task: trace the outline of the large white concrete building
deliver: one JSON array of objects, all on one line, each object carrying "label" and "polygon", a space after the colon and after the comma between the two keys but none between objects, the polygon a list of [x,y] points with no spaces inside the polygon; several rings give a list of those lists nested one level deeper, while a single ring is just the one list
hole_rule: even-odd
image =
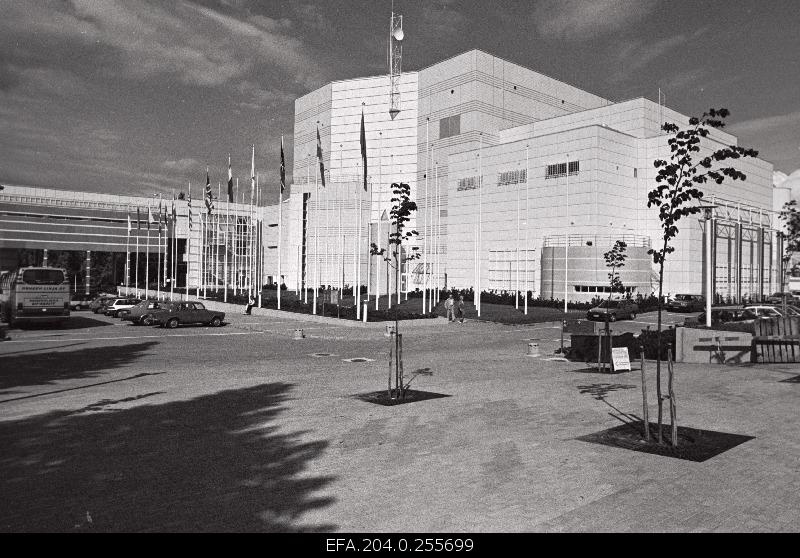
[{"label": "large white concrete building", "polygon": [[[353,258],[359,200],[362,208],[362,238],[358,244],[364,270],[375,267],[378,258],[368,258],[368,242],[378,235],[374,224],[390,210],[391,182],[407,181],[419,208],[413,226],[419,233],[415,244],[429,256],[408,266],[405,288],[421,288],[426,268],[428,284],[461,288],[480,286],[484,290],[528,290],[545,297],[564,299],[577,300],[591,299],[609,283],[602,256],[618,238],[628,243],[629,260],[622,272],[622,281],[637,293],[648,294],[657,288],[656,272],[646,251],[662,242],[657,210],[647,208],[647,193],[655,185],[654,159],[668,157],[668,145],[660,124],[667,121],[686,126],[688,117],[643,98],[616,103],[475,49],[401,78],[401,112],[393,121],[389,115],[389,75],[336,81],[296,100],[294,182],[285,222],[290,239],[284,254],[286,282],[291,285],[299,272],[311,284],[354,283],[355,269]],[[706,200],[715,204],[712,259],[716,294],[738,300],[777,290],[779,264],[771,164],[758,158],[733,163],[748,176],[745,181],[705,185]],[[664,292],[704,292],[703,220],[695,215],[679,223],[680,233],[666,267]],[[370,192],[365,194],[360,184],[360,122],[362,107],[365,115]],[[707,150],[737,143],[736,137],[715,129],[702,147]],[[322,189],[316,157],[317,127],[322,141],[327,186]]]}]

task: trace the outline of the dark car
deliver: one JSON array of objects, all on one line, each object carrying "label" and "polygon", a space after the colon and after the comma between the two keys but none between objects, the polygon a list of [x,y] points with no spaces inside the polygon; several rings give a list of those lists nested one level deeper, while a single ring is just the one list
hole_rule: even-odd
[{"label": "dark car", "polygon": [[74,295],[70,301],[70,310],[76,311],[79,310],[86,310],[90,308],[92,302],[92,298],[88,296],[84,295]]},{"label": "dark car", "polygon": [[[741,323],[753,323],[758,316],[756,312],[751,309],[732,306],[730,307],[716,307],[711,310],[711,324],[740,322]],[[706,324],[706,313],[703,312],[697,316],[697,324]]]},{"label": "dark car", "polygon": [[608,315],[608,321],[614,322],[619,319],[626,318],[634,319],[639,311],[638,305],[634,302],[626,299],[620,300],[605,300],[597,306],[590,309],[587,313],[587,319],[605,321]]},{"label": "dark car", "polygon": [[163,327],[174,328],[181,324],[204,324],[218,327],[222,325],[225,314],[224,312],[208,310],[201,302],[179,302],[177,303],[171,303],[162,308],[155,311],[153,315],[153,322],[159,324]]},{"label": "dark car", "polygon": [[686,294],[679,294],[665,304],[665,310],[673,312],[691,312],[704,310],[706,304],[705,299],[702,295]]},{"label": "dark car", "polygon": [[765,297],[764,304],[773,305],[782,304],[785,299],[788,304],[792,304],[796,302],[795,295],[791,292],[776,292],[769,296]]},{"label": "dark car", "polygon": [[115,296],[106,295],[108,296],[99,296],[92,301],[90,305],[90,310],[96,314],[105,312],[105,306],[111,302],[115,301],[119,297]]},{"label": "dark car", "polygon": [[171,303],[151,300],[146,300],[141,302],[132,308],[126,311],[120,311],[120,317],[124,320],[131,321],[135,325],[151,325],[155,323],[153,317],[158,310],[162,310]]}]

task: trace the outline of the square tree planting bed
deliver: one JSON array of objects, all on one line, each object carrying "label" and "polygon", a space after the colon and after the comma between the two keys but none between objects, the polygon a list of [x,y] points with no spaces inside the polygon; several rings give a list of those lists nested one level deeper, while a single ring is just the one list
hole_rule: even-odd
[{"label": "square tree planting bed", "polygon": [[642,422],[631,422],[598,432],[575,438],[578,440],[635,451],[698,462],[703,462],[745,442],[755,438],[750,436],[705,430],[688,427],[678,426],[678,448],[673,448],[671,444],[671,427],[667,424],[662,426],[664,444],[656,443],[658,427],[656,423],[650,423],[651,440],[647,443],[643,438]]}]

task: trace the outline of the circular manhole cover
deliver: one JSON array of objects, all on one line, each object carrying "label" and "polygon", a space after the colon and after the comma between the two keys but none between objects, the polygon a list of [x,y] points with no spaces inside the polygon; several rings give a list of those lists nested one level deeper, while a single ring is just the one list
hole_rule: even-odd
[{"label": "circular manhole cover", "polygon": [[355,357],[357,358],[343,359],[343,361],[347,362],[356,363],[371,362],[375,360],[361,357]]},{"label": "circular manhole cover", "polygon": [[331,353],[315,353],[310,355],[310,356],[315,357],[322,357],[335,356]]}]

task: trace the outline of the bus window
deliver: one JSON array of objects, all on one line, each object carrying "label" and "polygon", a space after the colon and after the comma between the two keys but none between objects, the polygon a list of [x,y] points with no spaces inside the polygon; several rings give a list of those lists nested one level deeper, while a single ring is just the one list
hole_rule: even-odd
[{"label": "bus window", "polygon": [[32,269],[30,270],[25,270],[22,275],[22,282],[26,284],[45,285],[58,285],[64,283],[65,280],[63,271],[58,269]]}]

